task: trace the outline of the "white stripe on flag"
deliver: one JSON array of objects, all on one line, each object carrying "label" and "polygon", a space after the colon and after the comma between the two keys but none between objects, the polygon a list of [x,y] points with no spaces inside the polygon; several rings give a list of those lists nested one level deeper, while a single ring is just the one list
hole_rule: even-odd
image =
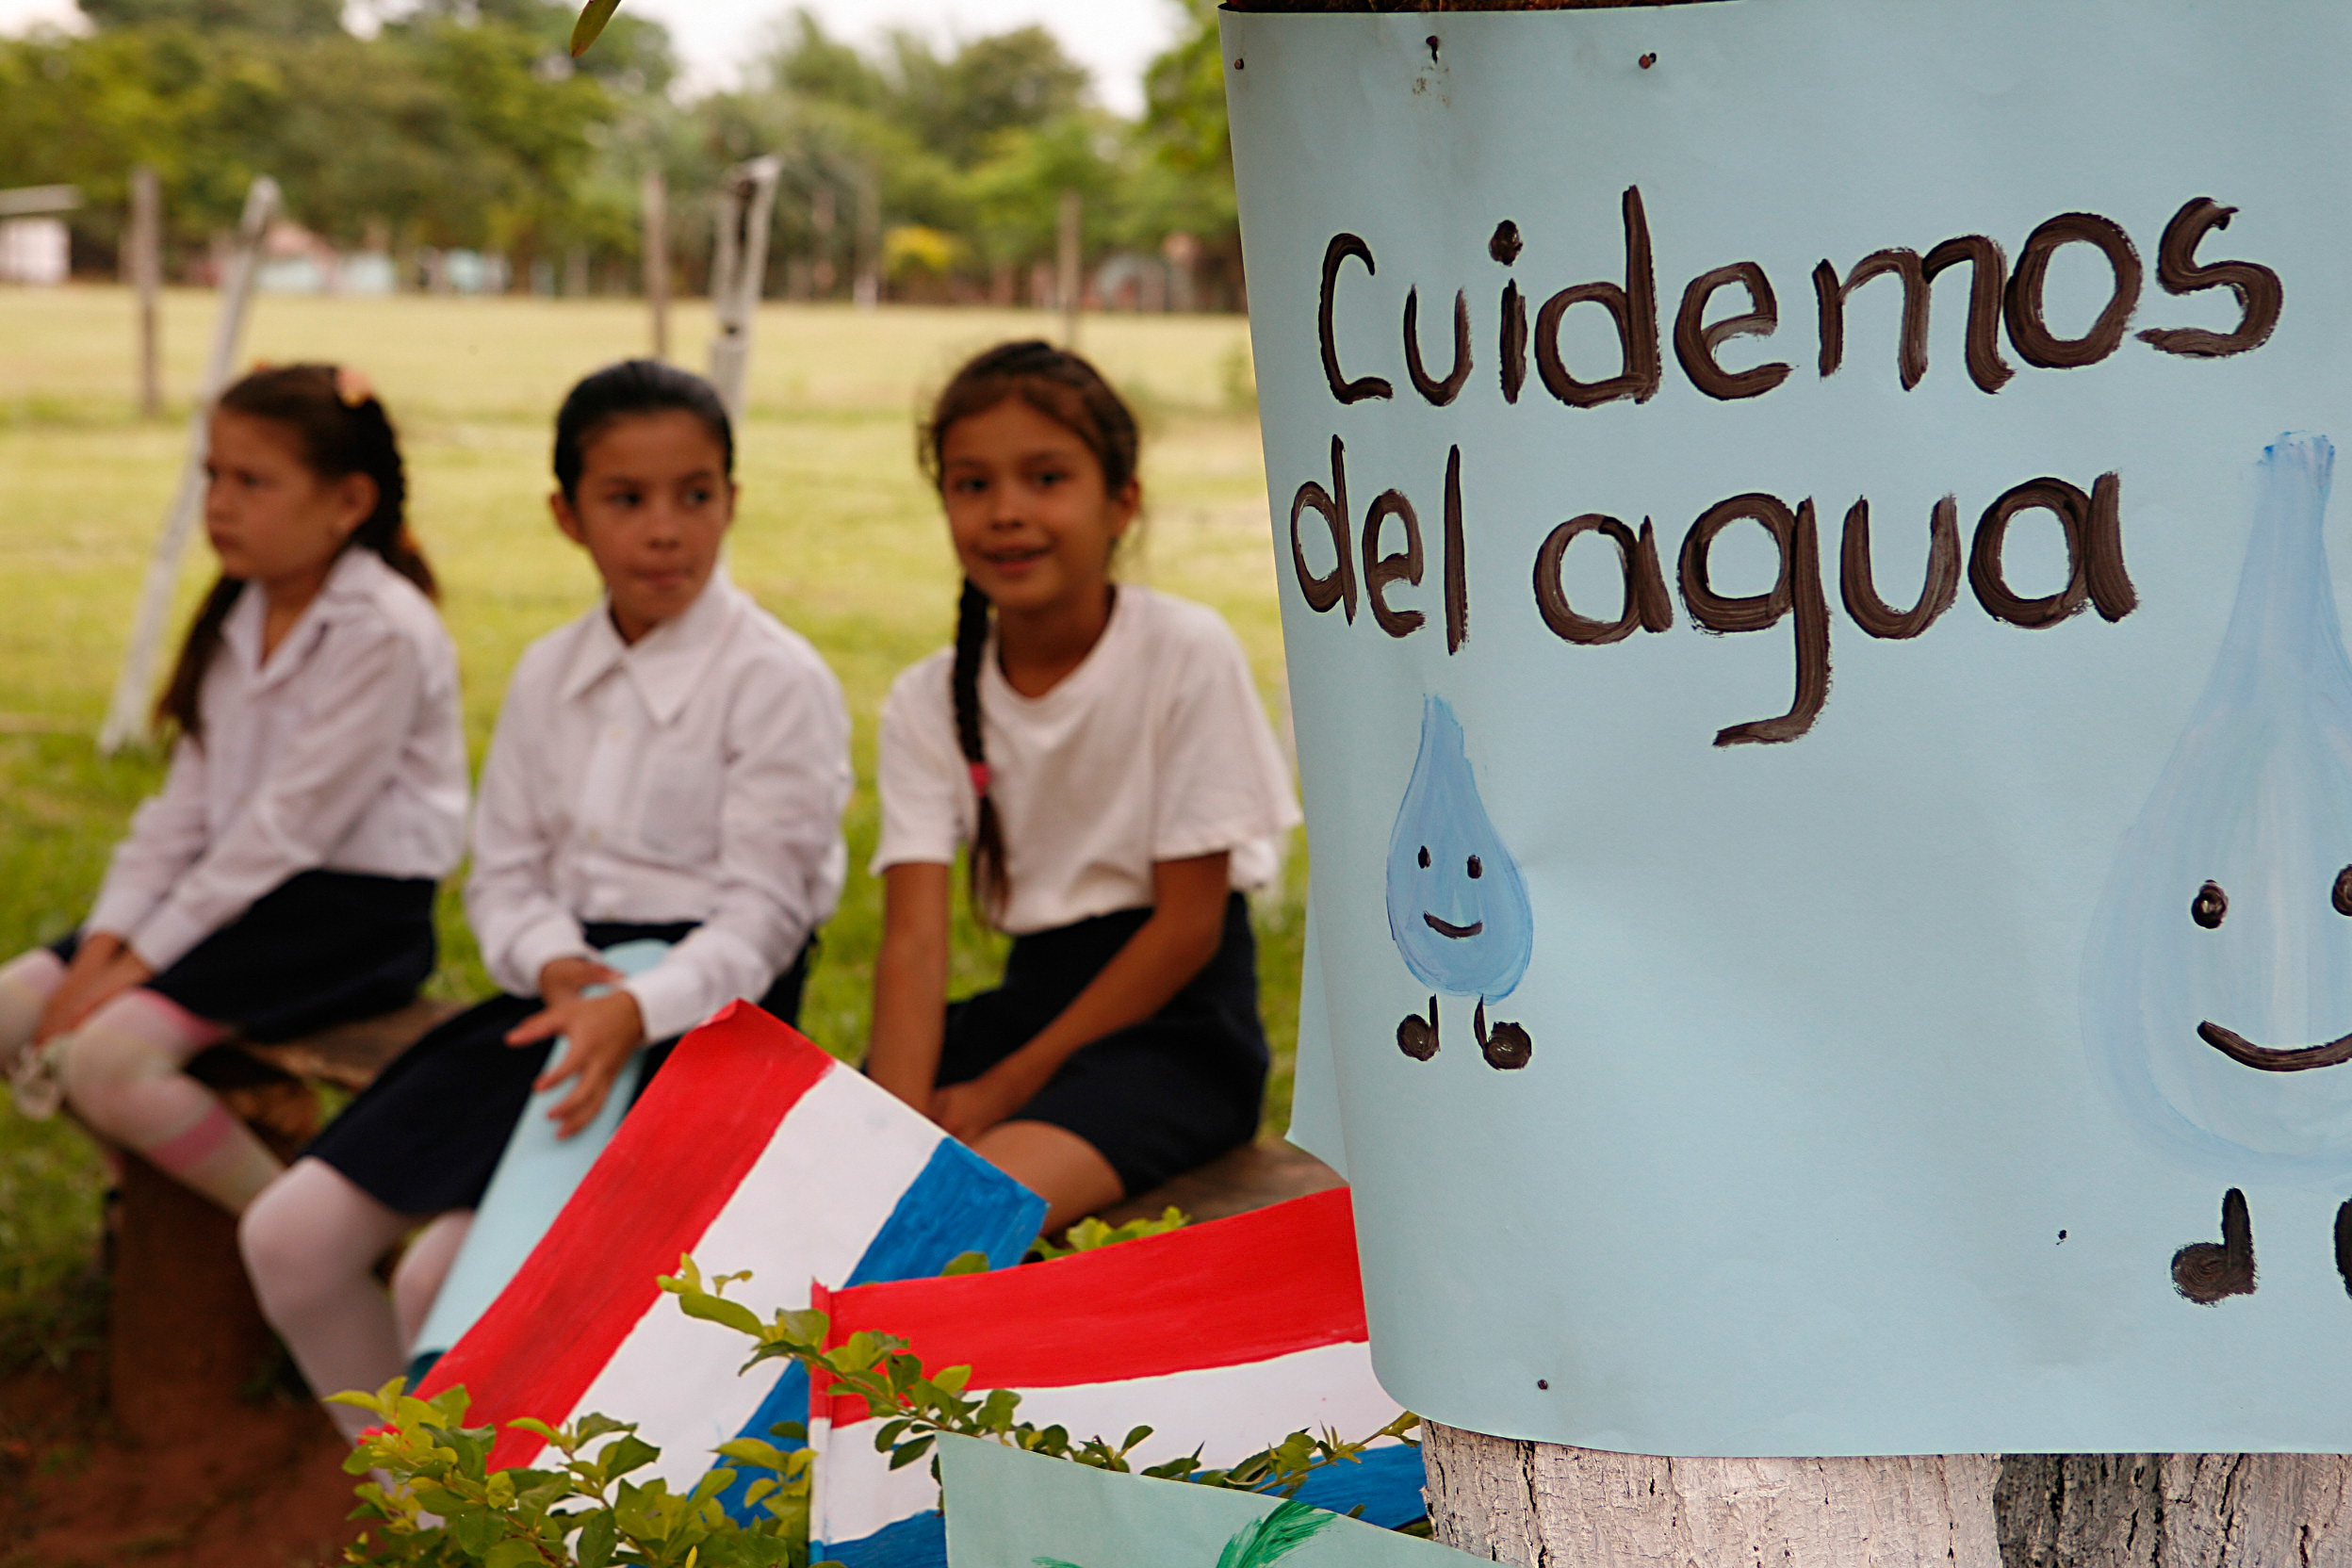
[{"label": "white stripe on flag", "polygon": [[[1318,1347],[1258,1363],[1101,1383],[1024,1390],[1018,1417],[1041,1427],[1060,1424],[1076,1442],[1097,1435],[1116,1445],[1136,1425],[1151,1425],[1155,1430],[1130,1458],[1136,1470],[1199,1450],[1203,1467],[1223,1467],[1270,1446],[1295,1431],[1332,1429],[1343,1438],[1361,1439],[1395,1419],[1401,1408],[1374,1380],[1367,1344],[1349,1342]],[[939,1491],[926,1462],[890,1472],[890,1455],[874,1450],[874,1420],[868,1419],[826,1431],[819,1457],[817,1539],[837,1544],[861,1540],[893,1522],[939,1508]]]},{"label": "white stripe on flag", "polygon": [[[806,1307],[812,1280],[844,1283],[943,1135],[849,1070],[836,1065],[802,1096],[691,1253],[706,1276],[752,1269],[754,1276],[727,1292],[765,1320],[776,1309]],[[649,1473],[668,1479],[674,1492],[690,1488],[710,1468],[710,1449],[739,1433],[788,1364],[770,1361],[739,1377],[750,1343],[724,1326],[690,1319],[664,1292],[584,1392],[571,1417],[596,1412],[637,1423],[639,1437],[662,1450]]]}]

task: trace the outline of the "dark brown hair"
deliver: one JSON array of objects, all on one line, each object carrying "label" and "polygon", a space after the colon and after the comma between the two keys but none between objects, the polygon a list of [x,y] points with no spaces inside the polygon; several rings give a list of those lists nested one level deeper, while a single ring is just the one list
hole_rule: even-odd
[{"label": "dark brown hair", "polygon": [[[371,393],[354,388],[349,397],[337,368],[318,363],[258,368],[226,389],[215,406],[279,424],[294,434],[303,466],[324,482],[360,473],[371,479],[377,490],[376,506],[344,546],[368,548],[431,597],[438,593],[433,574],[405,523],[406,479],[396,433],[383,405]],[[202,740],[201,691],[227,618],[245,582],[223,575],[216,580],[200,606],[155,707],[155,720],[193,739]]]},{"label": "dark brown hair", "polygon": [[[943,449],[947,433],[958,421],[986,412],[1015,397],[1072,433],[1097,458],[1108,496],[1119,497],[1136,477],[1139,437],[1134,415],[1095,368],[1083,357],[1039,340],[1003,343],[968,362],[940,392],[922,433],[919,456],[935,488],[943,483]],[[1010,891],[1001,820],[991,798],[983,734],[978,680],[989,626],[990,601],[968,580],[961,588],[952,676],[952,698],[958,743],[978,795],[978,817],[970,857],[971,896],[984,917],[993,920]]]},{"label": "dark brown hair", "polygon": [[586,376],[571,389],[558,414],[553,456],[554,474],[566,501],[576,503],[587,449],[610,425],[623,418],[674,411],[687,413],[700,421],[722,450],[726,478],[733,479],[735,452],[731,421],[714,387],[702,377],[658,360],[641,359],[617,363]]}]

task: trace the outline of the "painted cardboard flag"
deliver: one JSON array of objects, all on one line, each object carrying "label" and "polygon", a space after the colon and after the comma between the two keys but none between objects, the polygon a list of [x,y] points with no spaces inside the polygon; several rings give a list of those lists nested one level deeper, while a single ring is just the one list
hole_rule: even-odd
[{"label": "painted cardboard flag", "polygon": [[808,1380],[798,1364],[766,1364],[741,1374],[750,1347],[739,1333],[686,1316],[655,1282],[690,1254],[708,1274],[752,1272],[728,1293],[760,1316],[808,1304],[812,1281],[845,1284],[934,1275],[964,1251],[984,1251],[997,1267],[1016,1264],[1037,1234],[1046,1204],[893,1098],[755,1005],[738,1002],[682,1040],[510,1285],[423,1381],[425,1396],[462,1383],[471,1396],[469,1422],[500,1428],[493,1466],[530,1464],[543,1445],[507,1423],[527,1416],[558,1425],[594,1412],[636,1424],[639,1437],[662,1451],[652,1470],[683,1493],[712,1467],[716,1444],[807,1418]]},{"label": "painted cardboard flag", "polygon": [[[1372,1378],[1348,1193],[1338,1188],[1240,1216],[1010,1271],[818,1292],[834,1345],[865,1329],[902,1335],[928,1368],[972,1367],[968,1389],[1021,1391],[1020,1419],[1118,1443],[1140,1424],[1154,1429],[1130,1458],[1139,1468],[1198,1451],[1203,1466],[1226,1467],[1302,1429],[1361,1440],[1401,1413]],[[925,1462],[891,1470],[890,1453],[874,1447],[878,1422],[860,1399],[819,1394],[812,1405],[811,1443],[819,1451],[811,1514],[814,1555],[858,1568],[935,1568],[945,1560],[938,1488]],[[1394,1527],[1423,1515],[1419,1448],[1392,1441],[1375,1446],[1359,1462],[1316,1472],[1300,1494],[1309,1502]]]},{"label": "painted cardboard flag", "polygon": [[2194,0],[1727,0],[1533,12],[1226,15],[1223,37],[1294,715],[1315,861],[1298,1133],[1354,1184],[1375,1358],[1386,1386],[1433,1418],[1500,1434],[1663,1454],[2352,1450],[2352,672],[2340,628],[2352,527],[2331,497],[2335,446],[2352,436],[2350,9],[2325,0],[2229,8]]},{"label": "painted cardboard flag", "polygon": [[1094,1469],[975,1439],[949,1437],[940,1442],[939,1462],[947,1508],[945,1563],[951,1568],[1462,1568],[1481,1559],[1293,1501]]}]

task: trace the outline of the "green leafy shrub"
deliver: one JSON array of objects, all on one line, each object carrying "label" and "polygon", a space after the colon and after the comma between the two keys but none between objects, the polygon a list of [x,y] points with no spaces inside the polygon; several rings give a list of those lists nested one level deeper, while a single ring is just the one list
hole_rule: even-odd
[{"label": "green leafy shrub", "polygon": [[[626,1424],[596,1414],[559,1429],[530,1419],[513,1423],[542,1437],[558,1463],[490,1472],[493,1429],[464,1425],[469,1402],[462,1387],[421,1400],[395,1380],[377,1393],[335,1396],[376,1413],[384,1423],[365,1437],[346,1465],[355,1476],[379,1471],[393,1482],[363,1481],[357,1513],[380,1525],[346,1554],[350,1564],[415,1564],[429,1568],[808,1568],[811,1453],[756,1439],[734,1439],[715,1450],[727,1464],[710,1471],[686,1494],[672,1494],[662,1479],[629,1479],[660,1455]],[[753,1343],[745,1367],[787,1358],[882,1414],[874,1441],[897,1468],[924,1461],[942,1433],[978,1437],[1109,1471],[1132,1472],[1129,1456],[1153,1430],[1139,1425],[1118,1442],[1019,1420],[1020,1393],[1000,1389],[968,1395],[969,1366],[929,1371],[898,1336],[863,1331],[826,1349],[827,1316],[817,1309],[779,1310],[765,1321],[724,1291],[745,1274],[705,1278],[692,1258],[681,1258],[679,1273],[660,1282],[688,1315],[735,1330]],[[1409,1413],[1360,1441],[1301,1431],[1224,1468],[1202,1466],[1196,1452],[1142,1469],[1145,1476],[1290,1496],[1319,1468],[1356,1462],[1373,1441],[1412,1434],[1419,1421]],[[1065,1252],[1172,1229],[1184,1219],[1173,1208],[1159,1219],[1070,1235]],[[739,1526],[717,1501],[745,1470],[754,1520]],[[804,1441],[806,1429],[787,1424],[771,1434],[787,1442]]]}]

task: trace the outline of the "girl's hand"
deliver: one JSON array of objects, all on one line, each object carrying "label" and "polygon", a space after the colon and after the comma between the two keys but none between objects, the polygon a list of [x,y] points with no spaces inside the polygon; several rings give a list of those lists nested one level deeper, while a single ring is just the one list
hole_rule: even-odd
[{"label": "girl's hand", "polygon": [[74,962],[43,1010],[35,1029],[34,1043],[41,1044],[75,1029],[107,1002],[152,978],[155,972],[115,935],[93,933],[78,949]]},{"label": "girl's hand", "polygon": [[595,985],[617,985],[624,977],[619,972],[592,957],[569,956],[552,960],[544,967],[539,977],[539,994],[544,1005],[551,1006],[577,1001],[584,990]]},{"label": "girl's hand", "polygon": [[1015,1063],[1010,1059],[976,1079],[936,1090],[931,1100],[930,1118],[952,1136],[969,1145],[1009,1118],[1032,1098],[1037,1089],[1017,1071],[1007,1071]]},{"label": "girl's hand", "polygon": [[595,1119],[623,1066],[645,1039],[642,1014],[634,995],[621,989],[592,998],[575,998],[549,1005],[511,1031],[505,1038],[510,1046],[526,1046],[561,1035],[566,1038],[565,1055],[534,1081],[534,1093],[577,1078],[574,1089],[547,1112],[563,1139],[574,1136]]}]

